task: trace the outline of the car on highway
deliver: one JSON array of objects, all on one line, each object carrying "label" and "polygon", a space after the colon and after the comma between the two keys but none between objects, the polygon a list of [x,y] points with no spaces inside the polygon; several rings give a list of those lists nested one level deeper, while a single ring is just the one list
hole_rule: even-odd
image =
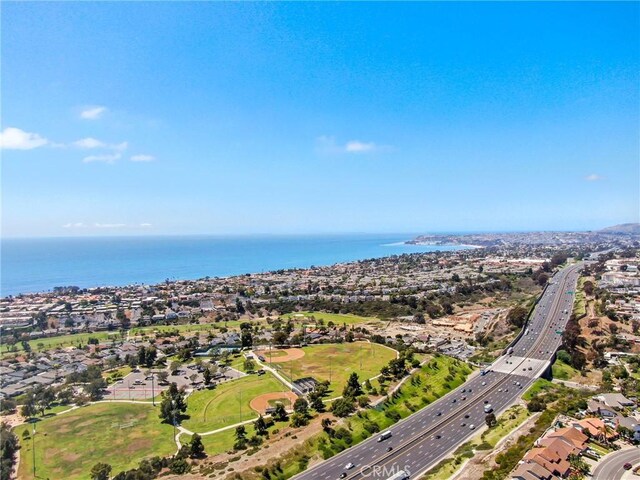
[{"label": "car on highway", "polygon": [[349,470],[355,467],[355,464],[351,462],[349,462],[345,467],[346,470]]},{"label": "car on highway", "polygon": [[442,414],[442,412],[437,412],[436,416],[441,416]]},{"label": "car on highway", "polygon": [[348,475],[346,474],[348,473],[344,472],[340,474],[339,479],[342,479],[346,477]]},{"label": "car on highway", "polygon": [[629,470],[634,466],[630,463],[628,462],[624,464],[623,467],[625,470]]},{"label": "car on highway", "polygon": [[469,426],[470,430],[474,430],[475,429],[475,425],[473,424],[472,424]]},{"label": "car on highway", "polygon": [[433,437],[437,440],[442,438],[443,437],[439,434],[438,434]]},{"label": "car on highway", "polygon": [[393,450],[393,448],[394,447],[390,446],[388,447],[387,447],[386,451],[389,452]]}]

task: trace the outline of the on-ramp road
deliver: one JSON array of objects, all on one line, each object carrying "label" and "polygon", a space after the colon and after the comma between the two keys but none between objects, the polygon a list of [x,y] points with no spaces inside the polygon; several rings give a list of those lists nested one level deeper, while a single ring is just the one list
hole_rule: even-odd
[{"label": "on-ramp road", "polygon": [[606,456],[599,462],[592,475],[592,480],[621,480],[627,472],[630,479],[633,475],[630,470],[624,470],[624,463],[631,463],[635,468],[640,462],[640,449],[634,446],[633,448],[621,450]]},{"label": "on-ramp road", "polygon": [[[483,426],[485,422],[485,405],[490,403],[497,415],[515,403],[529,386],[545,371],[561,342],[561,335],[572,310],[577,279],[583,263],[562,268],[551,280],[537,305],[524,334],[513,347],[513,354],[501,356],[488,370],[487,375],[478,375],[437,401],[390,427],[392,437],[379,442],[376,435],[307,470],[296,476],[296,480],[332,480],[343,478],[348,480],[363,479],[379,480],[388,478],[402,469],[415,479],[452,452],[476,433],[475,429]],[[352,468],[346,470],[346,464],[354,464]]]}]

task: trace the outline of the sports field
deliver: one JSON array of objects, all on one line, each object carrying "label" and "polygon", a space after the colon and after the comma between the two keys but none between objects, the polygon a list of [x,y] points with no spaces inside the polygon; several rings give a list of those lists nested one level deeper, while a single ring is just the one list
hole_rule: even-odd
[{"label": "sports field", "polygon": [[301,348],[305,354],[301,359],[271,365],[288,378],[297,379],[303,377],[312,377],[320,381],[327,380],[331,381],[330,389],[334,392],[332,396],[341,395],[342,390],[349,376],[352,372],[358,373],[360,380],[363,381],[379,374],[381,368],[396,356],[396,352],[389,348],[374,343],[362,342],[313,345]]},{"label": "sports field", "polygon": [[371,323],[381,323],[380,319],[373,317],[366,317],[349,314],[337,314],[322,312],[302,311],[304,312],[296,312],[283,315],[282,318],[287,319],[292,319],[297,322],[301,322],[306,319],[310,320],[310,317],[314,317],[317,320],[322,320],[326,326],[330,321],[337,326],[341,326],[344,324],[349,325]]},{"label": "sports field", "polygon": [[191,431],[201,433],[221,428],[233,424],[258,417],[257,413],[250,407],[251,400],[260,395],[273,392],[286,392],[287,388],[271,374],[268,373],[262,376],[252,375],[245,376],[238,379],[222,383],[214,389],[197,391],[190,395],[187,401],[188,406],[186,414],[190,417],[182,422],[183,427]]},{"label": "sports field", "polygon": [[[36,423],[35,450],[37,478],[64,479],[87,479],[94,464],[102,462],[112,465],[114,475],[120,471],[136,467],[143,458],[155,456],[165,456],[175,452],[175,444],[172,440],[173,426],[161,423],[158,417],[158,406],[123,403],[99,403],[80,408],[68,413],[43,419]],[[19,478],[33,478],[33,462],[32,437],[24,438],[22,433],[26,430],[31,435],[32,425],[20,425],[15,430],[21,445]]]}]

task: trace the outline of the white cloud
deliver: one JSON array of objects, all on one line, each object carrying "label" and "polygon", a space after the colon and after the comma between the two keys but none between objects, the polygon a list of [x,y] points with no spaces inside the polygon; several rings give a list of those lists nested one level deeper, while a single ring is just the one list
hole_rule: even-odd
[{"label": "white cloud", "polygon": [[126,227],[126,224],[119,223],[107,224],[100,223],[96,223],[93,225],[97,228],[104,228],[108,229],[113,228],[122,228]]},{"label": "white cloud", "polygon": [[605,178],[600,175],[593,173],[591,174],[586,176],[584,180],[592,182],[602,180]]},{"label": "white cloud", "polygon": [[104,142],[97,139],[91,137],[87,137],[74,142],[71,145],[78,148],[87,149],[93,149],[97,148],[108,149],[121,152],[128,148],[128,142],[123,142],[116,144],[108,144]]},{"label": "white cloud", "polygon": [[152,227],[152,224],[150,223],[142,223],[141,222],[140,227],[147,228]]},{"label": "white cloud", "polygon": [[34,133],[26,132],[18,128],[11,127],[7,127],[0,134],[0,148],[5,149],[28,150],[43,146],[49,143],[47,139],[42,137],[38,134]]},{"label": "white cloud", "polygon": [[112,163],[121,158],[121,153],[113,153],[115,154],[92,155],[85,157],[82,161],[85,163],[101,162],[108,163]]},{"label": "white cloud", "polygon": [[155,157],[151,155],[143,154],[138,154],[130,157],[130,160],[134,162],[150,162],[155,160]]},{"label": "white cloud", "polygon": [[78,222],[74,223],[68,223],[64,225],[63,224],[63,228],[83,228],[85,225],[81,222]]},{"label": "white cloud", "polygon": [[73,145],[79,148],[87,149],[100,148],[105,148],[106,144],[101,141],[91,137],[89,137],[73,142]]},{"label": "white cloud", "polygon": [[88,107],[81,111],[80,116],[82,119],[95,120],[100,118],[107,110],[107,108],[103,106],[94,106],[92,107]]},{"label": "white cloud", "polygon": [[345,146],[345,151],[353,153],[361,153],[370,152],[376,150],[377,148],[376,144],[372,142],[368,143],[364,143],[357,140],[347,142]]},{"label": "white cloud", "polygon": [[379,145],[373,142],[364,142],[357,140],[351,140],[342,145],[336,142],[335,137],[327,136],[321,136],[317,138],[318,151],[327,154],[363,154],[389,150],[391,147],[383,145]]}]

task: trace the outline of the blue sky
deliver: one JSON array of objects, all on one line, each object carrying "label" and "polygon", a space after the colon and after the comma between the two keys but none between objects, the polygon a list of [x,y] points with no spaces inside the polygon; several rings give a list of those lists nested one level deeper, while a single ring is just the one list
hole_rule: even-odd
[{"label": "blue sky", "polygon": [[601,228],[616,223],[640,221],[639,3],[269,3],[2,3],[2,236],[370,232],[414,232]]}]

